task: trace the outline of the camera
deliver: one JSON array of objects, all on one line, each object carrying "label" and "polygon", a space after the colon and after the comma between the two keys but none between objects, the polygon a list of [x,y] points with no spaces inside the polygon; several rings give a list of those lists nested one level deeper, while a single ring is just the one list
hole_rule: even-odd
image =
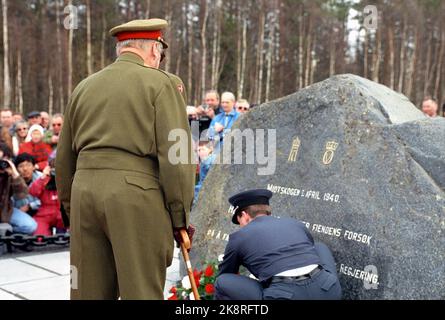
[{"label": "camera", "polygon": [[4,170],[10,167],[10,164],[5,160],[1,159],[0,162],[0,170]]},{"label": "camera", "polygon": [[50,180],[46,186],[46,189],[51,191],[55,191],[57,190],[55,176],[56,175],[55,168],[51,168],[50,173]]},{"label": "camera", "polygon": [[207,111],[209,109],[209,105],[205,104],[202,105],[203,110]]}]

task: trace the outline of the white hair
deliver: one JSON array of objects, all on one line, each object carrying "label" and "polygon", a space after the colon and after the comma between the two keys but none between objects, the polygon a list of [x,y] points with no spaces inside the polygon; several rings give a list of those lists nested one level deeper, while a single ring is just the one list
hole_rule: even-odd
[{"label": "white hair", "polygon": [[150,44],[154,42],[157,44],[157,48],[160,54],[162,54],[163,50],[163,44],[155,40],[143,39],[130,39],[126,40],[117,42],[116,47],[116,53],[118,57],[121,53],[122,49],[127,48],[134,48],[144,50],[142,51],[148,50]]},{"label": "white hair", "polygon": [[236,101],[235,95],[231,92],[224,92],[221,96],[221,101],[222,99],[223,101],[224,97],[228,97],[226,98],[234,102]]}]

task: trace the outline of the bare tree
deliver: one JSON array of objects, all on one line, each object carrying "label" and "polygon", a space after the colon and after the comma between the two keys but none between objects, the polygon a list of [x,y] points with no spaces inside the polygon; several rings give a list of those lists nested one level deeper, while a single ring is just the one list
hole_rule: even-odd
[{"label": "bare tree", "polygon": [[255,97],[255,103],[261,103],[262,95],[263,78],[264,60],[263,48],[264,48],[265,23],[265,13],[264,6],[262,6],[259,16],[259,25],[258,42],[256,62],[256,81],[255,86],[256,90]]},{"label": "bare tree", "polygon": [[239,51],[237,65],[237,95],[239,99],[244,98],[244,89],[246,69],[247,47],[247,20],[244,16],[244,11],[241,9],[238,10],[239,16],[238,23],[240,27],[241,31],[238,36],[238,41],[239,41],[238,45]]},{"label": "bare tree", "polygon": [[206,35],[208,15],[209,12],[208,7],[207,0],[202,0],[201,3],[201,10],[203,10],[203,16],[201,30],[201,86],[201,94],[197,95],[199,96],[203,95],[206,89],[207,63],[207,40],[206,42],[207,37]]},{"label": "bare tree", "polygon": [[247,23],[246,19],[243,23],[243,28],[242,49],[242,55],[241,60],[242,58],[241,69],[240,86],[240,90],[241,96],[244,96],[244,85],[246,72],[247,58]]},{"label": "bare tree", "polygon": [[48,112],[51,116],[53,114],[54,106],[54,90],[53,83],[51,75],[51,73],[49,73],[48,76],[48,86],[49,90],[48,101]]},{"label": "bare tree", "polygon": [[338,31],[337,27],[335,25],[332,29],[333,33],[329,39],[329,54],[330,52],[329,59],[329,75],[332,76],[335,74],[336,53],[336,41],[335,37]]},{"label": "bare tree", "polygon": [[90,0],[86,0],[86,11],[87,31],[87,69],[88,75],[91,75],[93,72],[92,50],[91,27],[91,2]]},{"label": "bare tree", "polygon": [[[178,54],[176,60],[176,65],[175,74],[178,75],[180,74],[182,62],[183,52],[187,45],[187,19],[186,14],[184,14],[185,10],[183,5],[181,8],[181,21],[180,25],[181,27],[181,34],[180,49],[178,50]],[[191,88],[186,88],[189,89]]]},{"label": "bare tree", "polygon": [[312,63],[312,58],[311,54],[312,46],[312,35],[313,21],[313,17],[311,13],[309,16],[309,20],[307,33],[306,38],[306,63],[305,70],[304,83],[304,87],[308,86],[310,82],[310,71]]},{"label": "bare tree", "polygon": [[[440,91],[440,84],[441,80],[444,75],[444,72],[442,72],[443,68],[443,62],[445,54],[445,32],[443,28],[441,28],[441,38],[439,54],[438,59],[439,59],[438,63],[437,68],[434,90],[434,95],[435,97],[439,97]],[[442,23],[443,25],[443,20]]]},{"label": "bare tree", "polygon": [[9,70],[9,50],[8,27],[8,5],[7,0],[2,0],[3,24],[3,81],[3,88],[4,90],[3,103],[5,107],[11,107],[11,95],[12,91]]},{"label": "bare tree", "polygon": [[101,42],[100,53],[101,51],[100,58],[100,67],[102,70],[105,66],[105,61],[106,59],[105,54],[105,50],[107,38],[107,25],[104,11],[102,14],[102,25]]},{"label": "bare tree", "polygon": [[150,15],[150,10],[151,2],[150,0],[146,0],[146,5],[145,18],[148,19],[149,19]]},{"label": "bare tree", "polygon": [[[170,30],[171,29],[173,28],[173,23],[172,18],[173,12],[171,0],[167,0],[166,11],[165,20],[169,22],[170,24],[170,28],[167,28],[167,30],[165,30],[165,37],[168,39],[172,38],[170,36],[171,33]],[[172,59],[166,59],[165,67],[165,71],[170,72],[171,67],[171,63]]]},{"label": "bare tree", "polygon": [[426,67],[424,71],[424,78],[423,95],[425,96],[428,94],[429,90],[429,82],[431,69],[432,51],[432,42],[433,32],[430,32],[427,42],[426,47],[427,47],[426,62]]},{"label": "bare tree", "polygon": [[373,81],[378,82],[379,82],[379,78],[381,59],[381,54],[382,56],[381,49],[381,28],[378,28],[375,34],[375,48],[373,54],[372,78]]},{"label": "bare tree", "polygon": [[406,47],[407,27],[407,20],[408,20],[406,12],[404,13],[403,24],[403,29],[400,44],[400,58],[399,73],[398,88],[398,92],[402,92],[403,91],[405,67],[405,57]]},{"label": "bare tree", "polygon": [[367,29],[365,29],[364,50],[363,48],[363,74],[365,78],[368,78],[368,66],[369,40],[369,34]]},{"label": "bare tree", "polygon": [[[67,95],[70,96],[72,92],[73,80],[73,40],[74,30],[71,26],[69,29],[68,42],[68,55],[67,59],[68,73],[68,82],[67,91],[68,91]],[[72,7],[72,0],[68,0],[68,5]],[[61,111],[63,112],[63,108]]]},{"label": "bare tree", "polygon": [[236,69],[237,93],[237,97],[240,98],[242,97],[242,92],[241,94],[240,90],[241,70],[242,58],[241,59],[242,53],[241,54],[242,47],[242,19],[241,10],[238,6],[237,11],[237,52]]},{"label": "bare tree", "polygon": [[269,32],[268,47],[266,59],[267,68],[266,79],[266,91],[265,102],[268,102],[270,99],[270,94],[272,75],[274,69],[273,66],[274,59],[273,58],[273,54],[275,50],[276,45],[275,40],[275,35],[276,31],[279,27],[279,22],[278,11],[279,13],[278,5],[276,0],[274,0],[272,6],[273,9],[270,15],[269,24]]},{"label": "bare tree", "polygon": [[412,95],[413,80],[413,76],[415,71],[415,67],[418,53],[419,41],[419,32],[418,28],[413,28],[415,29],[414,33],[414,37],[412,41],[412,48],[407,58],[408,63],[406,77],[406,82],[404,94],[409,97]]},{"label": "bare tree", "polygon": [[314,77],[317,64],[316,50],[315,49],[317,41],[317,33],[314,33],[312,44],[311,53],[311,58],[310,73],[308,86],[309,85],[314,83]]},{"label": "bare tree", "polygon": [[193,44],[194,42],[193,31],[194,33],[193,27],[193,23],[192,12],[189,6],[188,8],[186,3],[185,5],[184,3],[184,13],[186,16],[187,29],[188,39],[188,74],[187,72],[188,77],[187,86],[191,97],[193,92],[192,79],[193,73],[192,75],[193,67],[193,52],[194,48]]},{"label": "bare tree", "polygon": [[[211,83],[211,88],[218,91],[219,72],[221,57],[221,31],[222,9],[222,0],[217,0],[215,4],[214,15],[213,36],[212,60]],[[237,79],[239,76],[237,73]]]},{"label": "bare tree", "polygon": [[304,21],[304,4],[302,3],[301,2],[300,7],[299,26],[298,47],[298,82],[297,80],[298,85],[297,89],[299,89],[303,88],[304,83],[303,82],[303,72],[304,46],[304,32],[305,28]]},{"label": "bare tree", "polygon": [[396,88],[395,87],[395,69],[394,71],[395,63],[395,59],[394,38],[394,30],[391,24],[390,24],[388,28],[388,41],[389,61],[388,68],[390,73],[389,78],[389,87],[392,89]]},{"label": "bare tree", "polygon": [[[427,80],[427,89],[428,90],[424,91],[424,95],[426,95],[431,92],[435,92],[435,74],[439,72],[440,68],[438,68],[438,64],[440,63],[440,43],[437,42],[439,41],[432,41],[432,38],[431,41],[429,45],[433,48],[434,52],[439,52],[439,56],[435,54],[431,57],[431,68],[426,72],[428,73]],[[437,35],[439,40],[441,39],[442,32],[439,30],[437,30],[433,25],[433,29],[432,34]]]},{"label": "bare tree", "polygon": [[63,110],[62,109],[65,103],[64,96],[64,90],[63,71],[63,59],[64,61],[62,50],[62,43],[60,25],[61,27],[61,18],[60,5],[59,0],[56,0],[56,25],[57,59],[57,66],[58,74],[57,74],[59,102],[59,110]]},{"label": "bare tree", "polygon": [[17,55],[17,95],[18,99],[17,100],[18,108],[18,112],[22,113],[23,115],[23,90],[22,71],[22,58],[21,51],[19,48]]}]

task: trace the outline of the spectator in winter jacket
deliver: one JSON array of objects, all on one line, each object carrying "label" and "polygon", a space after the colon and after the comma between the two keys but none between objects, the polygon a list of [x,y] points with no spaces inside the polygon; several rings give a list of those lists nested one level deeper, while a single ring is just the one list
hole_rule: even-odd
[{"label": "spectator in winter jacket", "polygon": [[196,204],[200,190],[205,179],[211,167],[215,160],[216,155],[212,153],[213,151],[212,143],[207,141],[200,141],[198,148],[198,153],[200,161],[199,180],[195,187],[195,191],[194,202]]},{"label": "spectator in winter jacket", "polygon": [[27,153],[33,156],[36,162],[36,169],[42,171],[48,164],[48,158],[52,151],[51,147],[47,144],[43,142],[44,133],[43,128],[39,125],[32,125],[29,130],[27,138],[25,140],[26,142],[21,145],[19,149],[19,154]]},{"label": "spectator in winter jacket", "polygon": [[[21,153],[15,160],[15,165],[17,168],[20,175],[24,180],[28,188],[30,187],[33,182],[39,178],[43,174],[39,171],[35,170],[35,162],[34,158],[30,155],[26,153]],[[31,216],[35,215],[40,207],[41,203],[40,199],[39,199],[29,194],[24,198],[16,201],[15,202],[14,206],[22,211],[27,213]]]},{"label": "spectator in winter jacket", "polygon": [[20,145],[25,142],[25,140],[28,134],[28,124],[26,121],[22,120],[15,123],[14,128],[14,133],[12,138],[13,152],[14,157],[16,157],[19,153]]},{"label": "spectator in winter jacket", "polygon": [[37,225],[33,219],[26,213],[14,207],[14,202],[26,197],[28,193],[28,189],[25,182],[18,172],[13,162],[10,160],[12,152],[6,144],[0,142],[0,222],[10,224],[13,228],[14,232],[19,233],[32,234],[36,229]]},{"label": "spectator in winter jacket", "polygon": [[38,225],[35,234],[42,235],[52,235],[51,229],[54,227],[60,229],[64,227],[60,210],[60,203],[59,201],[55,183],[55,177],[54,170],[52,170],[50,166],[44,168],[42,176],[34,181],[30,187],[29,192],[31,195],[40,199],[41,205],[36,215],[33,217]]},{"label": "spectator in winter jacket", "polygon": [[52,118],[51,125],[52,129],[45,132],[45,137],[44,135],[43,141],[48,144],[52,147],[52,150],[55,150],[57,147],[61,130],[62,130],[63,123],[63,119],[64,119],[62,114],[55,114]]}]

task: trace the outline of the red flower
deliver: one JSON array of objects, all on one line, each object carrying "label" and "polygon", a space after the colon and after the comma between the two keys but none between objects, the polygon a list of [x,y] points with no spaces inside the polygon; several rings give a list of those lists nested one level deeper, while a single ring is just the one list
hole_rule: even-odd
[{"label": "red flower", "polygon": [[193,274],[195,277],[200,277],[202,273],[202,272],[197,271],[199,270],[194,269]]},{"label": "red flower", "polygon": [[177,291],[176,287],[172,287],[169,292],[175,294],[177,293]]},{"label": "red flower", "polygon": [[205,288],[205,292],[208,294],[213,294],[215,290],[214,291],[214,287],[212,283],[211,285],[210,283],[206,285]]},{"label": "red flower", "polygon": [[195,279],[196,285],[199,286],[200,280],[202,273],[203,272],[199,272],[195,269],[193,272],[193,275]]},{"label": "red flower", "polygon": [[204,273],[206,277],[209,277],[213,276],[214,273],[212,265],[208,265],[206,269],[205,268],[205,273]]},{"label": "red flower", "polygon": [[175,295],[177,294],[174,294],[167,299],[169,300],[178,300],[177,296]]}]

